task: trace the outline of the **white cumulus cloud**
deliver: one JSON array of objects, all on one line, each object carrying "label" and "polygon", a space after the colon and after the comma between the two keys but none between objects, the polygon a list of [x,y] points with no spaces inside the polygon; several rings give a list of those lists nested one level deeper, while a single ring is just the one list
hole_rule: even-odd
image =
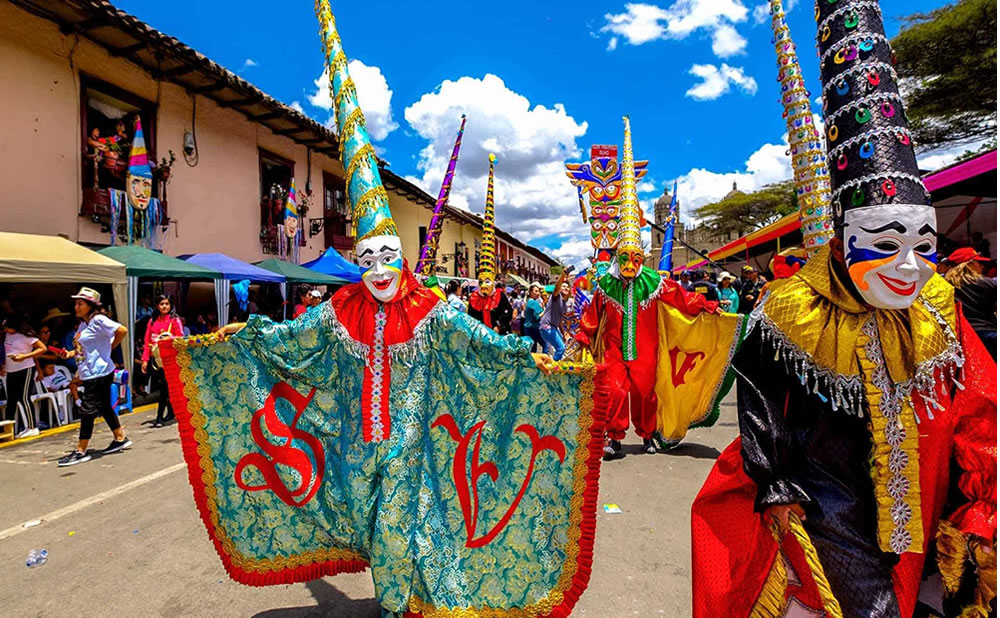
[{"label": "white cumulus cloud", "polygon": [[[393,93],[379,67],[369,66],[356,59],[348,62],[348,70],[357,90],[359,105],[364,113],[368,132],[373,141],[382,141],[399,126],[393,119],[391,101]],[[326,122],[328,126],[335,127],[335,120],[332,109],[333,103],[329,85],[328,69],[324,69],[321,75],[314,81],[315,89],[307,98],[312,106],[330,111],[330,115]]]},{"label": "white cumulus cloud", "polygon": [[539,104],[512,90],[497,75],[487,74],[481,78],[467,76],[454,80],[447,80],[405,109],[404,117],[414,131],[429,143],[419,152],[417,184],[433,195],[437,195],[452,149],[462,113],[467,114],[467,123],[450,199],[452,205],[479,213],[483,212],[488,171],[488,156],[491,152],[497,155],[495,187],[496,216],[499,226],[525,240],[556,234],[570,242],[575,231],[586,233],[587,229],[580,216],[576,190],[565,176],[565,162],[580,160],[584,154],[575,141],[587,132],[587,123],[575,120],[561,103]]},{"label": "white cumulus cloud", "polygon": [[716,99],[730,91],[733,84],[746,94],[753,95],[757,90],[757,84],[754,78],[745,74],[743,67],[732,67],[724,63],[719,67],[709,64],[694,64],[688,72],[701,79],[701,83],[696,84],[686,91],[687,96],[699,101],[706,101]]},{"label": "white cumulus cloud", "polygon": [[677,0],[667,8],[645,3],[627,3],[623,13],[605,15],[605,23],[600,32],[610,33],[613,37],[620,37],[632,45],[639,45],[661,39],[683,40],[697,31],[703,31],[711,35],[713,52],[723,59],[743,52],[747,42],[731,25],[747,21],[748,11],[741,0]]},{"label": "white cumulus cloud", "polygon": [[684,221],[689,224],[693,222],[693,211],[699,207],[719,200],[732,190],[735,181],[737,189],[748,193],[774,183],[790,179],[792,175],[790,157],[786,154],[787,144],[767,143],[751,153],[745,162],[743,171],[716,172],[703,168],[693,168],[678,179],[678,200],[681,206]]}]

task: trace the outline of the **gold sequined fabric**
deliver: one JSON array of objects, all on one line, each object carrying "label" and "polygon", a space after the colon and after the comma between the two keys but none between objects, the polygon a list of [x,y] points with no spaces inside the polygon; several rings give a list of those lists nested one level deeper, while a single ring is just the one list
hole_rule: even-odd
[{"label": "gold sequined fabric", "polygon": [[815,392],[835,410],[862,416],[867,408],[873,444],[872,475],[878,510],[878,537],[880,548],[888,552],[922,551],[923,535],[921,522],[917,425],[922,415],[932,418],[935,411],[942,408],[937,400],[963,363],[961,348],[956,336],[956,315],[953,287],[935,274],[909,309],[896,311],[871,309],[862,303],[843,280],[838,276],[829,247],[823,247],[796,276],[775,282],[757,315],[765,339],[773,342],[777,357],[782,359],[808,391]]}]

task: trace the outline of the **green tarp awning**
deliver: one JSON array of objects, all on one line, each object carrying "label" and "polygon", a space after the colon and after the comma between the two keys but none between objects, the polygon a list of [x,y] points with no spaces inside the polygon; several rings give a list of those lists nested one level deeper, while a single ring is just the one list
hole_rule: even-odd
[{"label": "green tarp awning", "polygon": [[304,283],[316,285],[344,285],[351,282],[346,279],[320,273],[292,263],[272,258],[255,263],[255,265],[266,270],[285,276],[289,283]]},{"label": "green tarp awning", "polygon": [[127,276],[163,279],[193,279],[212,280],[222,278],[222,273],[173,257],[167,256],[152,250],[135,246],[117,246],[102,248],[97,252],[126,265]]}]

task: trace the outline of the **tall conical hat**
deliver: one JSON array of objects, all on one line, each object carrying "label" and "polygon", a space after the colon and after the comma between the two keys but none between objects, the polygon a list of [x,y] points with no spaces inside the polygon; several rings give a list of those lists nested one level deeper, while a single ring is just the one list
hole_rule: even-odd
[{"label": "tall conical hat", "polygon": [[439,193],[417,264],[413,272],[427,277],[434,275],[438,244],[444,218],[442,214],[449,197],[460,149],[466,121],[466,115],[462,114],[460,128],[457,135],[453,150]]},{"label": "tall conical hat", "polygon": [[348,72],[348,63],[328,0],[316,0],[315,9],[320,25],[329,74],[330,86],[338,132],[342,163],[345,169],[347,196],[352,208],[356,243],[373,236],[398,235],[397,228],[389,208],[389,201],[378,172],[376,154],[367,133],[365,119],[358,102],[355,86]]},{"label": "tall conical hat", "polygon": [[886,205],[930,206],[930,197],[921,181],[900,94],[898,90],[893,54],[884,32],[880,9],[877,0],[825,0],[817,3],[818,45],[822,81],[828,164],[831,177],[831,199],[835,223],[842,224],[845,212],[856,208]]},{"label": "tall conical hat", "polygon": [[482,240],[480,250],[478,277],[481,281],[484,278],[496,279],[496,247],[494,205],[494,165],[496,158],[492,152],[489,156],[489,170],[485,210],[483,219]]},{"label": "tall conical hat", "polygon": [[297,196],[293,177],[290,182],[290,185],[285,204],[284,213],[285,217],[291,216],[294,217],[298,217],[297,200]]},{"label": "tall conical hat", "polygon": [[135,119],[134,135],[129,157],[128,175],[148,178],[152,179],[152,172],[145,143],[143,131],[140,118],[137,115]]},{"label": "tall conical hat", "polygon": [[814,124],[810,101],[810,93],[806,88],[794,43],[791,38],[781,0],[771,0],[770,5],[778,70],[778,80],[781,86],[781,96],[788,133],[789,151],[792,158],[795,188],[800,214],[800,226],[803,236],[803,245],[809,255],[813,254],[834,235],[833,223],[830,213],[830,181],[824,145],[819,130]]},{"label": "tall conical hat", "polygon": [[622,166],[621,193],[621,206],[619,211],[617,252],[622,253],[633,250],[642,250],[640,231],[641,214],[636,191],[636,182],[629,116],[623,116],[624,126],[624,136]]}]

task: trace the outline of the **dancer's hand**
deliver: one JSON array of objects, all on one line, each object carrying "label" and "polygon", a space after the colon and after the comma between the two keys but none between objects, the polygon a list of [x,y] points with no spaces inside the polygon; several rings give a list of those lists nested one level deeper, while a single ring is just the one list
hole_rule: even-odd
[{"label": "dancer's hand", "polygon": [[554,361],[548,354],[532,353],[532,357],[537,368],[547,375],[551,375],[557,367],[556,361]]},{"label": "dancer's hand", "polygon": [[786,505],[775,505],[768,508],[765,513],[765,517],[777,522],[783,535],[789,531],[789,519],[790,513],[794,512],[802,520],[806,519],[804,511],[798,503]]},{"label": "dancer's hand", "polygon": [[223,338],[227,336],[236,334],[246,326],[246,323],[232,323],[224,326],[220,327],[216,333],[218,337]]}]

